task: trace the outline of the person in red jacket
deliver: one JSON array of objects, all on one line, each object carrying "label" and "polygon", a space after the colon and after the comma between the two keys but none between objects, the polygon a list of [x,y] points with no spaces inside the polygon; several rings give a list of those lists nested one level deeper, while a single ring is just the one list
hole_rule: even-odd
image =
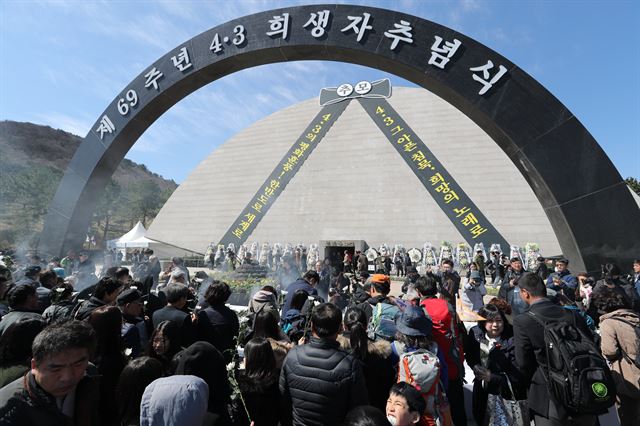
[{"label": "person in red jacket", "polygon": [[416,280],[415,286],[421,298],[420,304],[433,321],[432,338],[444,354],[448,372],[448,383],[447,394],[450,404],[453,421],[456,426],[466,425],[467,423],[464,401],[463,384],[464,373],[462,340],[459,334],[454,308],[446,300],[438,298],[437,282],[434,277],[427,275]]}]

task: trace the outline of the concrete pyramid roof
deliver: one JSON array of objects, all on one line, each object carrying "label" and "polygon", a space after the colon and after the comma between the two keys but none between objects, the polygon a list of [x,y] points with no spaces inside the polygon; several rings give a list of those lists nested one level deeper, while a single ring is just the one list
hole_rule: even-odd
[{"label": "concrete pyramid roof", "polygon": [[[246,242],[315,243],[321,240],[365,240],[370,246],[402,244],[406,247],[421,247],[427,241],[439,246],[441,241],[460,242],[465,241],[397,152],[358,103],[354,101],[350,104],[291,181]],[[217,243],[287,151],[320,109],[317,99],[311,99],[274,113],[240,132],[213,151],[179,187],[158,214],[147,233],[147,237],[202,253],[211,242]],[[523,246],[528,242],[538,243],[543,254],[554,255],[562,252],[546,215],[525,179],[507,156],[485,132],[470,119],[445,101],[422,88],[395,88],[389,102],[440,160],[477,206],[510,243]]]}]

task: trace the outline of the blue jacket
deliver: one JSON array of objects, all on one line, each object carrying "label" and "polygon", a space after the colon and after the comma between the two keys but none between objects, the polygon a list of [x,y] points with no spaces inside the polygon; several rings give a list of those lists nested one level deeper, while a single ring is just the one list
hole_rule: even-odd
[{"label": "blue jacket", "polygon": [[290,284],[287,288],[287,293],[281,315],[284,318],[290,308],[292,299],[294,294],[299,290],[303,290],[307,292],[310,296],[316,296],[317,292],[315,288],[310,285],[307,281],[302,278],[298,278],[297,280]]},{"label": "blue jacket", "polygon": [[[554,274],[551,274],[547,279],[546,283],[548,288],[558,291],[565,289],[575,290],[578,284],[576,277],[571,274],[570,271],[565,269],[562,273],[558,274],[561,281],[561,285],[555,285],[553,281]],[[571,298],[571,295],[567,295],[567,296]]]}]

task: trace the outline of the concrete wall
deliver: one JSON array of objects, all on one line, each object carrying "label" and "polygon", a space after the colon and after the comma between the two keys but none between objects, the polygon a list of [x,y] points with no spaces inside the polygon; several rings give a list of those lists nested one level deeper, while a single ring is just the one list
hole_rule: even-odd
[{"label": "concrete wall", "polygon": [[[365,240],[369,246],[402,244],[406,247],[421,247],[427,240],[438,246],[442,240],[461,242],[462,238],[415,176],[357,102],[352,102],[293,179],[247,241],[315,244],[322,240]],[[210,242],[217,242],[252,196],[319,109],[316,99],[311,99],[273,114],[239,133],[217,149],[198,166],[167,202],[148,230],[147,237],[197,251],[203,251]],[[424,89],[396,88],[389,101],[439,159],[485,215],[512,244],[538,243],[545,255],[560,254],[560,248],[545,213],[524,178],[495,143],[473,122],[449,104]]]}]

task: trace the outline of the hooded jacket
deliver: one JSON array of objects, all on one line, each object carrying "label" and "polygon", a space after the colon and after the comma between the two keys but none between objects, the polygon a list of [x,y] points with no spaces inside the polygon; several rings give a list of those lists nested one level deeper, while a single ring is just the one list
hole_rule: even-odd
[{"label": "hooded jacket", "polygon": [[230,400],[231,391],[227,375],[226,366],[223,356],[214,346],[207,342],[199,341],[191,345],[187,348],[177,354],[174,358],[177,365],[175,373],[179,375],[191,375],[199,377],[205,381],[210,391],[208,397],[208,411],[226,418],[227,414],[226,407]]},{"label": "hooded jacket", "polygon": [[203,424],[206,416],[209,391],[207,384],[200,378],[188,375],[184,376],[176,375],[157,379],[147,386],[142,397],[140,408],[140,426],[188,425],[199,426]]},{"label": "hooded jacket", "polygon": [[[297,426],[336,425],[341,424],[350,409],[368,403],[367,391],[360,363],[356,358],[344,351],[340,350],[338,342],[326,339],[312,337],[309,343],[295,347],[288,354],[283,365],[279,385],[284,407],[282,413],[292,415],[292,424]],[[288,419],[282,423],[289,425]]]},{"label": "hooded jacket", "polygon": [[[637,351],[640,346],[636,332],[632,326],[617,319],[618,318],[640,327],[640,315],[628,309],[619,309],[600,317],[601,346],[602,354],[612,363],[611,368],[616,385],[616,391],[620,394],[640,400],[640,368],[629,361],[637,359]],[[623,351],[627,356],[623,356]]]},{"label": "hooded jacket", "polygon": [[257,313],[263,310],[270,310],[276,313],[279,321],[279,315],[278,308],[276,300],[276,296],[272,292],[265,290],[260,290],[254,294],[249,303],[249,309],[250,313]]},{"label": "hooded jacket", "polygon": [[[391,344],[387,341],[383,340],[372,341],[368,340],[366,359],[362,360],[362,368],[369,398],[370,404],[384,412],[385,410],[390,388],[396,382],[396,366],[393,361]],[[341,349],[348,352],[352,351],[349,334],[340,335],[337,339]]]}]

